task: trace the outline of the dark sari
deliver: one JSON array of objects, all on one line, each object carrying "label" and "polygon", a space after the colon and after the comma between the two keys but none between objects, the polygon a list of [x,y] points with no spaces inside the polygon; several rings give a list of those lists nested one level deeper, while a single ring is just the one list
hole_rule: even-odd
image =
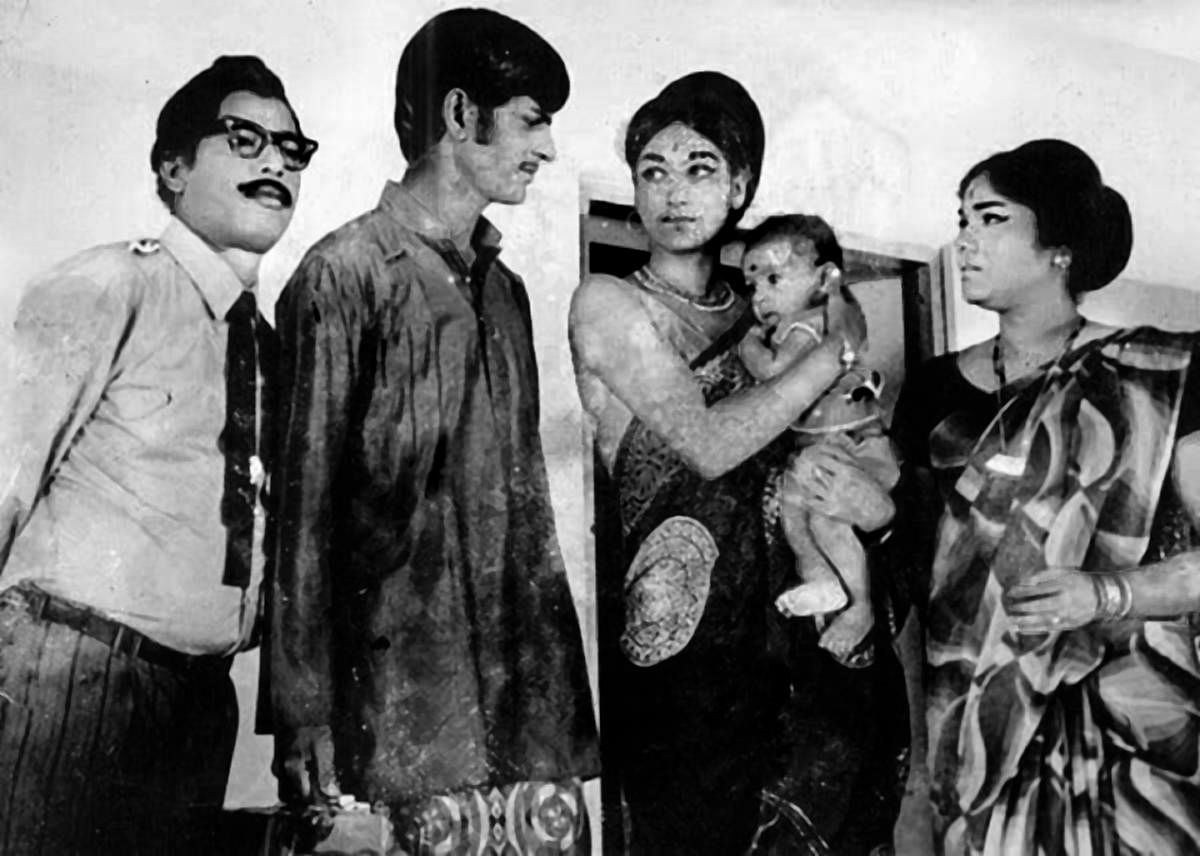
[{"label": "dark sari", "polygon": [[[902,687],[895,669],[896,711],[878,716],[879,667],[855,672],[838,665],[814,645],[816,637],[806,623],[781,619],[772,605],[774,595],[794,577],[780,571],[778,551],[787,544],[767,536],[762,511],[765,485],[785,462],[786,438],[716,479],[703,479],[636,417],[620,441],[611,475],[621,515],[619,579],[607,582],[624,594],[602,608],[601,623],[616,626],[602,652],[601,694],[605,708],[606,776],[619,779],[628,813],[631,852],[704,854],[783,853],[813,854],[866,852],[855,832],[843,834],[879,803],[870,787],[859,787],[868,779],[894,795],[894,754],[881,766],[876,736],[881,717],[898,722],[902,739],[907,733]],[[746,318],[710,345],[687,329],[653,295],[637,291],[657,327],[688,362],[710,405],[752,383],[734,348],[750,321]],[[889,839],[894,808],[882,824],[871,824],[876,841]]]},{"label": "dark sari", "polygon": [[[613,467],[622,527],[622,568],[628,568],[641,548],[667,521],[693,520],[665,548],[678,554],[688,548],[687,539],[706,540],[703,556],[691,551],[692,566],[683,568],[689,579],[664,579],[666,599],[682,598],[703,611],[683,649],[663,658],[652,642],[641,644],[631,638],[632,615],[622,631],[622,655],[612,658],[610,672],[601,681],[611,714],[604,736],[618,761],[630,822],[632,853],[736,854],[746,849],[756,828],[760,790],[768,780],[777,713],[784,690],[781,676],[768,660],[764,617],[768,606],[760,506],[764,474],[761,462],[753,458],[718,479],[704,480],[636,417],[622,438]],[[732,348],[739,336],[732,334],[697,354],[695,338],[684,352],[710,404],[752,382]],[[672,336],[668,309],[647,295],[647,309],[661,318],[664,336]],[[632,599],[636,581],[622,571],[626,599]],[[630,656],[658,662],[636,666]]]}]

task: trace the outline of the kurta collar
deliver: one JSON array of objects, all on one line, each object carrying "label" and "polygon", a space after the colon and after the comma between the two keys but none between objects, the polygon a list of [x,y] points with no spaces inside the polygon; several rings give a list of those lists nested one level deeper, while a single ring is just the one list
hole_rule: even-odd
[{"label": "kurta collar", "polygon": [[[401,184],[395,181],[387,181],[378,206],[439,253],[444,253],[448,247],[454,247],[452,237],[445,226]],[[480,216],[469,243],[478,257],[491,258],[500,252],[501,233],[486,217]]]},{"label": "kurta collar", "polygon": [[207,245],[203,240],[178,218],[172,217],[160,238],[161,243],[190,276],[215,317],[222,320],[245,289],[253,290],[255,286],[245,286],[230,266]]}]

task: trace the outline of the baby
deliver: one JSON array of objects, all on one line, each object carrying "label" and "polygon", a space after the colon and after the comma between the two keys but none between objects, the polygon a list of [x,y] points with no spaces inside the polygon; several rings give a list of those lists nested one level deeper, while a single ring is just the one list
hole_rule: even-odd
[{"label": "baby", "polygon": [[[793,425],[799,449],[792,457],[783,479],[807,480],[817,476],[803,454],[806,448],[829,443],[847,452],[860,473],[831,486],[855,512],[848,523],[782,500],[779,507],[784,535],[795,556],[800,582],[779,595],[775,605],[784,615],[826,617],[837,612],[822,632],[820,645],[847,666],[866,666],[871,660],[870,632],[874,621],[865,551],[853,528],[872,532],[890,521],[895,511],[888,493],[898,479],[900,470],[885,432],[878,397],[883,382],[877,372],[864,373],[853,368]],[[769,217],[748,235],[742,266],[747,284],[754,290],[753,307],[759,322],[740,344],[740,355],[749,372],[760,381],[774,376],[821,341],[825,333],[823,305],[832,288],[842,288],[843,253],[831,228],[822,218],[805,214]]]}]

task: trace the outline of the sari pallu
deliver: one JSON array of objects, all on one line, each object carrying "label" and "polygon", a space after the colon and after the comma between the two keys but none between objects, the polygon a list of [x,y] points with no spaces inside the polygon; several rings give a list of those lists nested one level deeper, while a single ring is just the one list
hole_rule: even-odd
[{"label": "sari pallu", "polygon": [[1174,448],[1177,420],[1194,345],[1192,337],[1142,328],[1119,332],[1081,348],[1014,396],[980,437],[942,519],[934,565],[928,630],[930,767],[936,841],[942,852],[956,854],[1163,854],[1200,852],[1200,667],[1190,620],[1098,623],[1063,632],[1018,636],[1004,612],[1000,597],[1007,587],[1048,566],[1077,567],[1089,573],[1125,570],[1143,561]]}]

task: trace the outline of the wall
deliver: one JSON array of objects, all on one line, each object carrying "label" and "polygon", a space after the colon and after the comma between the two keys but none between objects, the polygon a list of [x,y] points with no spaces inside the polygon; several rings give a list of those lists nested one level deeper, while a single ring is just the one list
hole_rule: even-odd
[{"label": "wall", "polygon": [[[1200,11],[1179,2],[1004,2],[947,4],[914,0],[743,0],[739,2],[514,0],[493,5],[528,22],[558,45],[573,73],[573,98],[554,124],[560,163],[541,173],[525,208],[493,212],[507,239],[506,257],[532,286],[545,405],[543,426],[564,549],[583,616],[590,622],[579,414],[565,338],[566,310],[578,272],[579,181],[627,199],[627,175],[617,153],[623,122],[637,105],[678,74],[708,66],[739,77],[760,102],[768,128],[768,154],[757,212],[797,208],[819,212],[872,247],[930,254],[954,235],[956,180],[970,164],[994,150],[1039,136],[1064,136],[1089,149],[1134,210],[1138,240],[1128,273],[1131,282],[1169,286],[1170,299],[1186,303],[1196,296],[1200,246],[1191,236],[1200,202],[1200,163],[1189,144],[1200,123],[1200,72],[1193,35],[1200,31]],[[329,229],[375,203],[383,180],[403,170],[390,125],[394,63],[405,40],[427,16],[452,4],[419,0],[268,0],[164,2],[149,0],[0,0],[0,201],[0,320],[9,316],[22,284],[40,268],[88,244],[156,234],[164,222],[147,165],[154,118],[165,97],[219,53],[257,52],[283,77],[308,134],[321,140],[292,228],[263,268],[262,289],[273,296],[306,247]],[[235,802],[270,802],[265,743],[245,740],[229,795]],[[978,322],[960,321],[960,343],[988,333]],[[252,657],[238,667],[243,686],[249,686]]]}]

